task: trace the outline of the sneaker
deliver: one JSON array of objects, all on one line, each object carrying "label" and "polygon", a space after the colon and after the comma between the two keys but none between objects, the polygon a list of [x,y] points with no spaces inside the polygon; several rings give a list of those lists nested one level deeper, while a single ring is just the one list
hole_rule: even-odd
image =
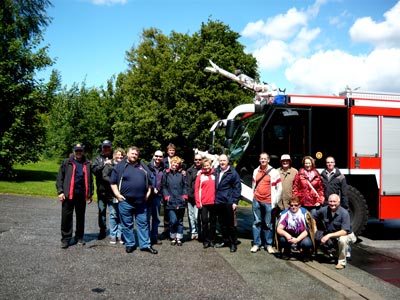
[{"label": "sneaker", "polygon": [[82,239],[78,239],[77,242],[78,245],[82,245],[82,246],[86,244],[84,240]]},{"label": "sneaker", "polygon": [[267,246],[266,251],[270,254],[274,254],[275,253],[275,249],[271,246],[269,246],[271,245]]},{"label": "sneaker", "polygon": [[214,244],[216,245],[213,247],[218,248],[228,247],[228,246],[225,242],[221,242],[221,243]]},{"label": "sneaker", "polygon": [[339,264],[339,263],[334,267],[338,270],[341,270],[345,268],[345,265]]},{"label": "sneaker", "polygon": [[110,240],[110,244],[116,244],[117,243],[117,239],[114,237],[113,236]]},{"label": "sneaker", "polygon": [[171,245],[174,246],[177,244],[177,240],[175,239],[174,238],[171,242]]},{"label": "sneaker", "polygon": [[176,240],[176,245],[178,246],[182,246],[182,241],[179,239]]},{"label": "sneaker", "polygon": [[191,237],[191,240],[198,240],[198,235],[197,234],[193,234]]},{"label": "sneaker", "polygon": [[352,249],[350,245],[349,245],[347,249],[346,259],[349,260],[351,260],[351,253]]},{"label": "sneaker", "polygon": [[259,251],[260,251],[260,247],[256,245],[253,245],[253,246],[250,251],[251,253],[255,253]]},{"label": "sneaker", "polygon": [[62,242],[61,243],[61,248],[63,249],[67,249],[69,246],[69,242],[64,241]]}]

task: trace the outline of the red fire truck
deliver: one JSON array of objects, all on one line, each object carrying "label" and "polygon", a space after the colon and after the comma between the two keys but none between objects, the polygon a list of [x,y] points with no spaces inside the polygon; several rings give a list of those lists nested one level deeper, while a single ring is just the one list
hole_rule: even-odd
[{"label": "red fire truck", "polygon": [[[345,176],[349,187],[349,202],[353,231],[357,234],[361,233],[370,217],[382,220],[400,218],[400,94],[353,91],[348,89],[336,96],[298,95],[280,95],[269,88],[263,89],[251,82],[252,88],[265,94],[256,96],[254,103],[240,105],[232,110],[226,119],[217,121],[211,129],[210,152],[219,148],[214,139],[216,130],[226,127],[225,140],[220,145],[229,156],[231,162],[236,168],[242,178],[242,196],[249,201],[252,201],[251,179],[253,170],[259,165],[258,157],[261,152],[268,152],[271,158],[270,164],[275,167],[280,167],[280,156],[287,153],[291,155],[294,167],[300,168],[302,158],[307,154],[315,158],[318,169],[322,170],[325,166],[325,157],[332,156],[336,159],[336,165]],[[219,67],[213,64],[211,72]],[[217,69],[218,73],[222,73],[223,69]]]}]

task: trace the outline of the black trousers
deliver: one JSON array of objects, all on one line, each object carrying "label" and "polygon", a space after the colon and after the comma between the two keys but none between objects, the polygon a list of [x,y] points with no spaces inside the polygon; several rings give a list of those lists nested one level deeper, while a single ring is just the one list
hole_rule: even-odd
[{"label": "black trousers", "polygon": [[61,241],[69,242],[72,238],[73,230],[73,213],[75,209],[76,220],[76,224],[75,239],[82,239],[84,235],[85,218],[86,202],[85,197],[76,197],[72,199],[65,199],[62,204],[61,223],[61,233],[62,237]]},{"label": "black trousers", "polygon": [[216,207],[213,203],[209,205],[203,205],[203,206],[200,210],[202,228],[203,242],[208,243],[215,243],[216,229]]},{"label": "black trousers", "polygon": [[216,208],[218,220],[219,223],[221,228],[221,232],[224,243],[226,243],[229,245],[235,244],[237,239],[236,236],[236,230],[234,222],[234,212],[232,208],[232,204],[216,204]]}]

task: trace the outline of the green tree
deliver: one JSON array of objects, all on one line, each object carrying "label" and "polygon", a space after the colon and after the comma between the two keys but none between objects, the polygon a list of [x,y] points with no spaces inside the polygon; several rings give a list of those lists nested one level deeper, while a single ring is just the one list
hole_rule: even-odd
[{"label": "green tree", "polygon": [[209,129],[216,120],[224,118],[231,109],[240,103],[247,102],[252,98],[252,93],[241,89],[239,85],[217,75],[213,75],[205,72],[205,67],[209,65],[209,58],[225,69],[233,71],[238,67],[250,76],[257,77],[255,57],[244,53],[244,46],[238,42],[239,35],[221,22],[209,20],[207,24],[202,24],[200,31],[191,36],[174,32],[167,36],[157,29],[152,28],[144,30],[141,37],[141,42],[138,47],[133,47],[127,53],[128,71],[119,75],[116,84],[116,96],[119,100],[120,106],[116,114],[116,121],[113,126],[114,137],[121,145],[134,144],[142,148],[145,155],[149,155],[157,148],[164,148],[170,141],[177,145],[187,158],[191,158],[194,147],[205,149],[208,140]]},{"label": "green tree", "polygon": [[114,91],[112,81],[110,80],[105,90],[101,88],[87,88],[84,82],[81,87],[76,83],[69,89],[64,88],[55,96],[51,106],[50,115],[47,128],[47,147],[50,154],[58,158],[67,156],[70,154],[73,144],[80,142],[84,144],[86,152],[91,156],[95,155],[100,146],[102,140],[107,139],[112,139],[112,133],[111,128],[113,123],[114,113]]},{"label": "green tree", "polygon": [[142,150],[141,157],[150,158],[155,149],[164,149],[169,142],[177,144],[179,154],[191,159],[194,148],[206,149],[210,127],[216,120],[223,119],[233,107],[241,103],[251,101],[253,94],[228,79],[203,71],[211,59],[225,69],[233,71],[238,67],[251,76],[256,77],[256,60],[250,55],[244,53],[244,47],[238,41],[240,36],[221,22],[209,20],[207,24],[202,24],[200,31],[192,35],[171,32],[167,37],[157,28],[144,29],[139,45],[130,49],[127,53],[128,70],[109,80],[105,88],[87,88],[84,82],[80,88],[76,83],[72,88],[59,90],[60,76],[56,72],[48,83],[46,92],[51,102],[51,111],[47,124],[47,150],[58,157],[64,157],[70,153],[72,145],[78,141],[84,143],[89,155],[95,155],[102,140],[111,139],[115,146],[126,147],[137,144]]},{"label": "green tree", "polygon": [[45,11],[51,4],[49,0],[2,0],[0,4],[0,91],[0,176],[9,176],[12,171],[12,167],[15,162],[25,163],[38,161],[42,152],[45,142],[45,132],[44,119],[48,104],[48,99],[42,92],[41,83],[34,79],[35,72],[51,65],[52,61],[47,54],[47,47],[38,48],[43,39],[42,34],[43,29],[49,24],[50,20]]}]

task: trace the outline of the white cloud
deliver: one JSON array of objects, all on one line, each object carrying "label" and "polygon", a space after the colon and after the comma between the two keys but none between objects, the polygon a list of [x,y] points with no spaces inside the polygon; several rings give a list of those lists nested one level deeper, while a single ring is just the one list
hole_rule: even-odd
[{"label": "white cloud", "polygon": [[127,0],[91,0],[92,3],[96,5],[98,5],[111,6],[120,4],[123,5],[127,3],[129,1]]},{"label": "white cloud", "polygon": [[244,37],[251,38],[255,38],[260,36],[267,37],[273,39],[279,39],[286,40],[294,35],[298,30],[299,26],[304,26],[307,22],[307,16],[305,12],[299,12],[296,8],[292,8],[285,14],[280,14],[272,18],[268,18],[266,22],[260,20],[256,22],[249,22],[241,33]]},{"label": "white cloud", "polygon": [[[326,2],[318,0],[306,10],[291,8],[284,14],[269,18],[266,22],[260,21],[249,23],[243,31],[242,35],[249,38],[257,38],[254,43],[248,47],[256,58],[262,75],[271,76],[273,71],[277,74],[285,74],[285,80],[278,85],[291,86],[287,93],[299,93],[329,95],[343,91],[346,86],[353,88],[359,87],[362,91],[371,91],[400,92],[400,21],[400,1],[392,8],[387,11],[382,22],[375,21],[369,17],[357,19],[349,31],[349,36],[354,43],[367,43],[373,46],[372,50],[363,49],[358,47],[348,48],[349,43],[343,43],[343,34],[326,36],[326,32],[321,40],[319,37],[325,30],[326,26],[332,25],[340,30],[350,18],[355,17],[349,12],[344,10],[336,20],[331,18],[329,23],[319,23],[319,27],[310,28],[310,21],[319,16],[320,6]],[[357,48],[360,52],[350,53],[351,49]],[[329,16],[327,16],[320,20],[329,20]],[[333,45],[341,45],[336,50]],[[267,80],[274,80],[279,78],[275,77]]]},{"label": "white cloud", "polygon": [[301,93],[330,94],[337,93],[344,90],[347,85],[352,88],[360,87],[362,91],[374,91],[399,92],[400,82],[399,72],[400,68],[400,49],[379,49],[372,52],[366,56],[355,56],[340,50],[331,50],[317,53],[308,58],[299,59],[285,71],[286,78],[293,84],[295,91]]},{"label": "white cloud", "polygon": [[258,62],[258,66],[260,69],[267,70],[271,71],[276,70],[283,64],[287,61],[292,61],[293,57],[290,50],[288,46],[285,42],[277,40],[273,40],[268,43],[255,50],[252,54],[256,58]]},{"label": "white cloud", "polygon": [[350,29],[349,32],[351,38],[354,42],[363,43],[361,42],[370,43],[376,47],[381,48],[400,47],[400,0],[391,10],[387,11],[384,15],[385,21],[379,23],[374,21],[369,17],[364,17],[357,20]]},{"label": "white cloud", "polygon": [[295,8],[291,8],[284,14],[280,14],[267,19],[266,21],[260,20],[248,23],[241,33],[243,37],[256,40],[252,46],[248,46],[254,50],[251,51],[256,58],[260,69],[270,71],[276,70],[284,65],[291,63],[299,56],[307,55],[309,51],[309,45],[320,33],[320,28],[308,29],[307,25],[310,19],[315,17],[318,13],[321,6],[326,0],[317,0],[313,5],[304,10],[299,10]]},{"label": "white cloud", "polygon": [[310,43],[316,39],[320,33],[321,32],[320,28],[316,28],[310,30],[306,28],[302,28],[291,44],[290,47],[297,57],[302,56],[308,54],[310,50],[309,47]]},{"label": "white cloud", "polygon": [[313,55],[309,58],[305,58],[299,59],[288,68],[286,70],[285,74],[288,80],[292,83],[296,93],[303,93],[330,94],[337,92],[345,87],[347,83],[350,87],[358,83],[348,82],[351,77],[348,66],[352,66],[351,69],[356,70],[360,70],[362,58],[356,58],[340,50],[332,50],[334,51],[319,52]]}]

